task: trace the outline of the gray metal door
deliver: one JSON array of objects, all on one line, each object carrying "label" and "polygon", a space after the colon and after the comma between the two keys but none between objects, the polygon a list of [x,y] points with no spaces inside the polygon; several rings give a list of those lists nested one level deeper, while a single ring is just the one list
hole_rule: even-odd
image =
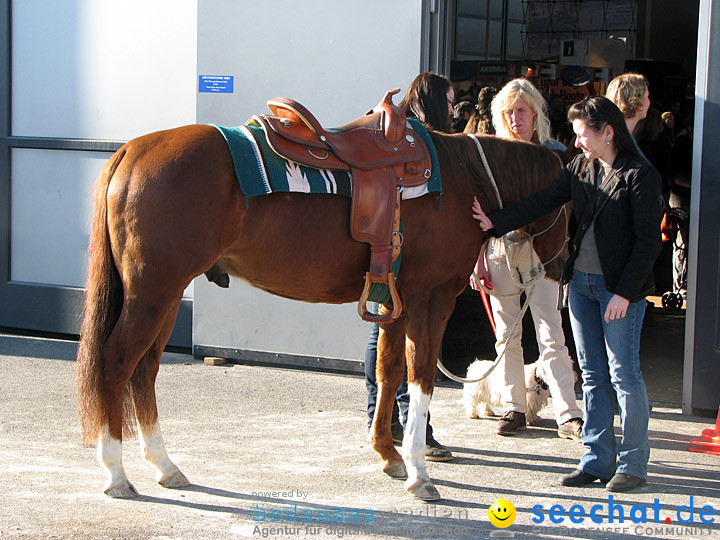
[{"label": "gray metal door", "polygon": [[[38,114],[39,133],[27,127],[27,115],[13,115],[13,98],[28,111],[28,97],[22,91],[13,97],[13,71],[27,73],[29,63],[21,52],[11,50],[14,20],[24,21],[25,37],[38,37],[28,32],[27,4],[0,0],[0,327],[16,330],[74,335],[79,333],[84,291],[80,277],[86,242],[80,230],[89,217],[83,205],[88,205],[90,188],[95,172],[89,173],[88,162],[99,170],[103,162],[123,143],[119,142],[42,133],[42,127],[53,123],[52,112]],[[192,303],[187,298],[183,303],[171,344],[184,347],[191,347]],[[70,248],[56,239],[67,231],[76,241]],[[45,65],[46,80],[60,75]],[[59,111],[55,122],[62,124],[62,114],[73,114],[73,111]],[[83,178],[73,167],[65,168],[62,164],[71,164],[86,173]],[[48,94],[52,93],[38,83],[33,89]],[[39,99],[29,104],[29,110],[44,103]],[[14,64],[11,60],[11,54],[22,55]],[[74,40],[73,32],[66,32],[67,40]],[[47,220],[46,209],[56,212]],[[57,53],[71,55],[71,49]],[[54,5],[60,10],[65,9],[59,4]]]},{"label": "gray metal door", "polygon": [[702,0],[700,4],[693,163],[690,221],[688,304],[686,328],[683,412],[714,415],[718,410],[720,399],[720,230],[718,219],[720,204],[720,161],[716,155],[720,137],[720,59],[720,34],[711,32],[711,28],[720,28],[720,0]]}]

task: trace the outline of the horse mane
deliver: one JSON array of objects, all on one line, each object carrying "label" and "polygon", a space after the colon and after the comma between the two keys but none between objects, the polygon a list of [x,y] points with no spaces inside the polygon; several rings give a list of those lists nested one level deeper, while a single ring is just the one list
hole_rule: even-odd
[{"label": "horse mane", "polygon": [[[495,136],[478,134],[477,137],[482,147],[501,196],[503,206],[507,206],[537,191],[546,185],[559,174],[562,165],[558,156],[551,150],[543,146],[521,141],[503,139]],[[439,153],[446,155],[448,159],[446,166],[457,168],[461,167],[469,169],[470,175],[476,182],[475,190],[480,189],[481,194],[479,198],[486,212],[492,212],[499,209],[496,195],[482,161],[476,144],[469,136],[460,134],[450,135],[432,132],[433,143],[441,149]]]}]

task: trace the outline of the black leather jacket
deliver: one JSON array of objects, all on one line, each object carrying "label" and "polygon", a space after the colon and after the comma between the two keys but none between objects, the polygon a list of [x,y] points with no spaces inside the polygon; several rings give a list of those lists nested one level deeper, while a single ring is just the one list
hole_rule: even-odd
[{"label": "black leather jacket", "polygon": [[[613,171],[598,189],[595,184],[593,166],[585,167],[585,159],[582,154],[575,157],[550,184],[535,194],[489,216],[495,227],[494,234],[500,236],[529,223],[569,201],[573,202],[573,212],[578,222],[577,234],[586,229],[595,215],[594,235],[607,290],[634,302],[639,300],[654,291],[653,265],[662,248],[660,227],[663,210],[661,191],[661,179],[655,168],[642,158],[633,156],[617,156],[613,164]],[[593,212],[585,212],[599,190]]]}]

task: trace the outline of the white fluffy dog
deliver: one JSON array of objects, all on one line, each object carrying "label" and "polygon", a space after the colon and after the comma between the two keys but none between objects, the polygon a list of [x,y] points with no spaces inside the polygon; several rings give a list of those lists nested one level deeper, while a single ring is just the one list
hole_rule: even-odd
[{"label": "white fluffy dog", "polygon": [[[503,380],[504,358],[486,378],[478,382],[464,384],[463,393],[463,404],[468,418],[477,418],[481,416],[496,416],[503,413],[501,398],[504,384]],[[550,393],[539,362],[524,365],[527,404],[526,415],[526,421],[528,425],[538,424],[540,418],[537,413],[547,404]],[[477,360],[469,366],[466,378],[472,380],[482,376],[492,365],[494,361],[485,361]]]}]

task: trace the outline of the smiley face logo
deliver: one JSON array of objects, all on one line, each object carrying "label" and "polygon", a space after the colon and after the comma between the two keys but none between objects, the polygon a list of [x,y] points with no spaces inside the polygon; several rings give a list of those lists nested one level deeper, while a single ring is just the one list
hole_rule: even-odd
[{"label": "smiley face logo", "polygon": [[489,520],[495,527],[502,528],[506,528],[514,523],[516,516],[516,510],[513,504],[507,500],[502,498],[495,501],[490,507],[488,511],[488,516]]}]

